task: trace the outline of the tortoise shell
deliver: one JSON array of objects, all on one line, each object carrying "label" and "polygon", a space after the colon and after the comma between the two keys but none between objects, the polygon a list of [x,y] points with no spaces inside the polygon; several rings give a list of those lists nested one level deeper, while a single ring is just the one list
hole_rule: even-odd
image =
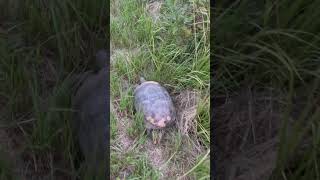
[{"label": "tortoise shell", "polygon": [[108,123],[107,119],[108,115],[106,109],[109,103],[107,98],[108,96],[107,88],[108,80],[107,82],[108,72],[106,66],[108,56],[107,52],[99,51],[96,56],[96,70],[92,72],[87,72],[75,77],[76,85],[77,89],[72,100],[72,106],[75,111],[73,117],[73,127],[77,136],[81,151],[84,156],[88,166],[93,168],[94,174],[98,174],[98,167],[103,167],[106,160],[106,156],[105,153],[108,147]]},{"label": "tortoise shell", "polygon": [[140,85],[135,88],[134,95],[134,99],[135,109],[143,113],[144,117],[144,121],[147,129],[162,129],[167,127],[173,124],[175,120],[176,116],[175,108],[174,107],[173,102],[167,90],[163,87],[157,82],[153,81],[142,81]]}]

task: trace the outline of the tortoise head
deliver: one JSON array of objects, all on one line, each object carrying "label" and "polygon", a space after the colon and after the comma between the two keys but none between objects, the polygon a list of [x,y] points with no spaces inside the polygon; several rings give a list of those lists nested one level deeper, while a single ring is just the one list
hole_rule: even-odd
[{"label": "tortoise head", "polygon": [[164,128],[166,127],[173,122],[174,119],[173,114],[170,109],[160,108],[161,109],[157,109],[157,111],[150,113],[152,114],[147,115],[145,119],[154,126],[156,126],[158,128]]}]

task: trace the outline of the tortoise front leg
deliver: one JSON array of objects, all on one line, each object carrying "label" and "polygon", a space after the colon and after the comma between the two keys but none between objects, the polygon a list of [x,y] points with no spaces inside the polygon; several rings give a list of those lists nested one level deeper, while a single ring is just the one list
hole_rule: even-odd
[{"label": "tortoise front leg", "polygon": [[151,138],[153,143],[156,144],[157,144],[157,133],[159,133],[154,130],[150,128],[148,128],[146,129],[147,137]]},{"label": "tortoise front leg", "polygon": [[159,144],[161,140],[164,133],[163,130],[159,130],[157,131],[153,131],[152,134],[152,139],[154,144]]}]

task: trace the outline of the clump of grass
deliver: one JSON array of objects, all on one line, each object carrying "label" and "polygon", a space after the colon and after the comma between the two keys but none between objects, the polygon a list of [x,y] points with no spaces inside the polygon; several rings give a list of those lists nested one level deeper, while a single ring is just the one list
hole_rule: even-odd
[{"label": "clump of grass", "polygon": [[123,91],[120,92],[120,99],[119,106],[121,111],[125,111],[126,110],[128,111],[127,114],[131,115],[134,107],[133,106],[133,90],[130,86],[130,88],[126,89],[123,88]]},{"label": "clump of grass", "polygon": [[198,126],[197,129],[198,136],[200,136],[202,141],[206,146],[206,147],[210,147],[210,121],[207,120],[210,119],[210,111],[209,98],[210,97],[206,96],[199,102],[199,105],[197,111],[197,120],[198,124],[196,125]]},{"label": "clump of grass", "polygon": [[131,125],[128,128],[127,132],[130,137],[136,137],[143,133],[145,129],[144,124],[144,117],[142,113],[139,112],[135,114]]},{"label": "clump of grass", "polygon": [[210,152],[209,150],[205,155],[202,155],[198,157],[197,161],[195,166],[179,178],[181,178],[187,176],[189,174],[191,174],[191,178],[192,177],[196,179],[210,179],[210,175],[206,172],[210,171],[210,158],[209,160],[208,156]]},{"label": "clump of grass", "polygon": [[119,79],[119,78],[115,72],[113,75],[113,76],[110,77],[110,96],[114,97],[112,98],[119,97],[120,95],[121,87],[118,81]]},{"label": "clump of grass", "polygon": [[[145,154],[138,154],[135,152],[129,152],[125,154],[116,154],[116,152],[111,152],[111,177],[118,178],[133,178],[144,179],[152,177],[152,179],[157,179],[159,178],[159,174],[156,170],[152,168],[147,159]],[[119,174],[119,172],[123,172],[123,174]]]},{"label": "clump of grass", "polygon": [[115,138],[117,135],[117,120],[114,114],[114,113],[113,111],[110,115],[110,124],[111,134],[110,132],[111,137],[109,138],[114,139],[115,139]]},{"label": "clump of grass", "polygon": [[[215,43],[213,47],[216,53],[214,55],[216,59],[215,63],[217,67],[214,78],[217,85],[214,87],[217,93],[223,90],[230,91],[234,90],[242,85],[244,81],[267,86],[280,87],[287,87],[290,78],[293,77],[297,86],[302,84],[308,80],[319,76],[318,72],[319,66],[315,59],[318,53],[319,42],[317,36],[317,30],[316,26],[309,24],[301,25],[302,21],[297,22],[293,17],[297,16],[302,19],[305,18],[309,19],[308,13],[312,14],[312,7],[317,6],[317,2],[312,0],[310,4],[298,3],[298,2],[291,4],[286,1],[282,1],[277,5],[271,2],[265,3],[255,2],[255,3],[243,1],[245,2],[235,2],[234,6],[229,9],[222,3],[217,6],[217,15],[215,33]],[[291,7],[291,14],[287,17],[286,11],[279,11],[279,8]],[[303,13],[299,10],[306,9]],[[311,22],[305,19],[305,23]],[[279,22],[273,20],[278,18]],[[313,27],[313,30],[306,27]],[[282,27],[282,23],[287,25]],[[222,12],[221,9],[227,9]]]},{"label": "clump of grass", "polygon": [[10,49],[11,46],[8,41],[9,41],[11,36],[8,37],[4,36],[5,37],[0,36],[0,44],[1,64],[0,68],[1,74],[1,82],[2,86],[0,87],[1,97],[4,98],[4,102],[6,102],[6,109],[3,109],[8,113],[2,114],[8,119],[8,123],[12,123],[16,119],[18,114],[21,114],[22,111],[28,111],[30,108],[27,106],[31,99],[30,97],[24,95],[25,91],[25,87],[27,87],[28,79],[28,75],[25,70],[25,62],[20,60],[23,56],[16,53]]},{"label": "clump of grass", "polygon": [[137,46],[137,43],[141,45],[145,42],[147,42],[150,37],[152,37],[152,21],[150,17],[148,17],[144,9],[144,7],[139,1],[127,0],[129,1],[117,2],[119,3],[112,2],[112,4],[117,6],[113,8],[118,8],[117,13],[113,15],[118,17],[113,19],[110,24],[111,28],[110,29],[112,35],[111,38],[112,43],[113,43],[119,47],[129,47],[129,48]]}]

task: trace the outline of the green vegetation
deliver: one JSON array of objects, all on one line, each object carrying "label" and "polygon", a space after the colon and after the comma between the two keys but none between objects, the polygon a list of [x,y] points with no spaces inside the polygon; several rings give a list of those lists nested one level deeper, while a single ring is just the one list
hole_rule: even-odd
[{"label": "green vegetation", "polygon": [[[249,114],[244,118],[252,122],[241,122],[249,124],[249,131],[249,136],[239,132],[236,136],[241,136],[243,142],[253,146],[240,146],[240,141],[236,149],[225,151],[226,154],[231,153],[239,155],[245,152],[252,151],[265,143],[273,141],[271,137],[259,134],[254,128],[258,129],[259,124],[267,130],[267,125],[261,125],[266,122],[282,122],[279,128],[273,126],[274,130],[278,131],[275,136],[279,136],[276,148],[264,152],[268,147],[260,149],[265,155],[274,150],[278,153],[276,166],[271,168],[272,172],[272,179],[319,179],[318,159],[319,155],[319,128],[318,123],[319,117],[319,94],[320,60],[319,55],[320,43],[319,38],[320,22],[316,19],[319,15],[320,2],[315,0],[301,1],[290,1],[286,0],[276,1],[271,0],[263,1],[244,1],[230,1],[218,2],[213,10],[215,19],[214,23],[213,36],[214,61],[213,65],[214,69],[212,82],[214,82],[213,90],[215,98],[233,99],[236,94],[240,95],[244,89],[256,92],[255,99],[245,96],[245,101],[251,103],[264,98],[269,98],[270,102],[266,103],[260,111],[261,116],[270,107],[273,117],[266,118],[264,122],[259,120],[258,115],[252,115],[252,106],[244,111]],[[230,127],[229,131],[224,134],[217,134],[217,138],[221,136],[227,137],[237,123],[233,123],[234,127]],[[216,120],[218,124],[227,123],[226,118],[221,117]],[[221,178],[225,178],[223,172],[229,170],[224,166],[219,171]],[[221,110],[221,106],[217,108],[222,113],[227,114],[228,109]],[[220,147],[227,147],[232,144],[224,144],[221,140]],[[268,138],[259,144],[254,142],[264,138]],[[217,131],[222,132],[222,126],[218,126]],[[226,159],[220,159],[217,164],[221,164]],[[235,118],[229,120],[235,122],[240,120]],[[248,108],[247,104],[241,108]],[[253,140],[246,138],[253,136]],[[245,157],[249,162],[251,158]],[[255,172],[262,170],[258,168]],[[237,142],[235,138],[233,144]],[[243,169],[247,167],[242,165]]]},{"label": "green vegetation", "polygon": [[[210,136],[209,105],[209,70],[210,64],[209,57],[210,53],[209,46],[209,1],[185,1],[181,0],[157,1],[153,3],[146,1],[137,1],[131,0],[121,1],[111,0],[111,50],[112,54],[111,63],[111,96],[113,107],[112,112],[118,128],[117,135],[112,137],[111,144],[111,178],[124,178],[124,173],[128,173],[126,177],[132,178],[139,177],[143,179],[151,174],[162,179],[177,178],[187,173],[185,179],[209,179],[209,156],[202,156],[209,152]],[[140,75],[147,80],[157,81],[168,89],[174,100],[180,114],[184,119],[180,117],[177,127],[168,130],[159,144],[153,145],[150,137],[146,136],[142,116],[134,111],[133,100],[133,89],[139,82]],[[149,164],[142,168],[138,165]],[[184,121],[188,126],[181,125]],[[186,99],[189,94],[191,99]],[[136,157],[145,157],[140,159]]]},{"label": "green vegetation", "polygon": [[16,178],[13,174],[12,172],[13,170],[11,162],[10,164],[10,159],[6,156],[8,156],[8,153],[4,151],[3,150],[1,146],[0,147],[0,154],[1,152],[0,159],[0,179],[8,180],[12,180]]},{"label": "green vegetation", "polygon": [[148,179],[150,178],[155,180],[159,178],[159,175],[157,171],[156,171],[151,167],[145,154],[143,154],[136,152],[129,152],[125,154],[120,154],[120,155],[113,152],[111,154],[111,159],[110,166],[111,164],[111,169],[118,172],[122,172],[124,177],[131,179]]},{"label": "green vegetation", "polygon": [[[82,72],[94,64],[90,63],[97,49],[104,47],[108,42],[107,31],[108,16],[107,1],[99,0],[91,2],[74,0],[62,1],[46,1],[42,0],[30,1],[1,0],[0,5],[0,84],[1,124],[5,124],[0,129],[12,133],[12,141],[18,141],[19,148],[23,149],[22,156],[24,160],[22,167],[26,167],[26,179],[34,178],[41,179],[48,176],[52,179],[73,178],[80,176],[82,172],[77,171],[76,163],[79,159],[70,126],[71,115],[70,102],[71,93],[69,74]],[[4,168],[1,163],[0,172]]]}]

